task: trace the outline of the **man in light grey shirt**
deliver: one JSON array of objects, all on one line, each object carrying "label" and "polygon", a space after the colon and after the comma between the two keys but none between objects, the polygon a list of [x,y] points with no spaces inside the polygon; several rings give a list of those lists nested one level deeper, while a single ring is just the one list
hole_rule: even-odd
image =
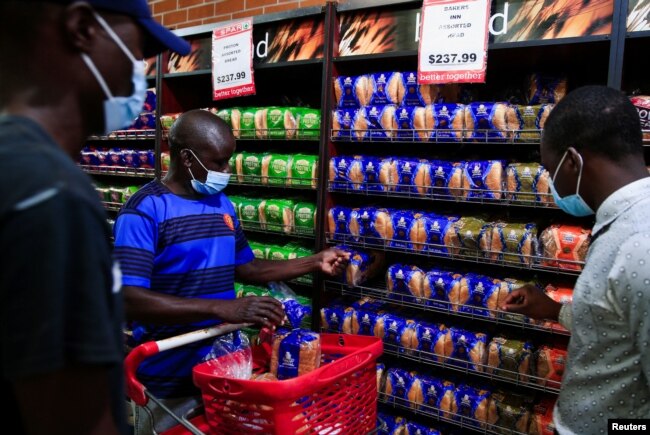
[{"label": "man in light grey shirt", "polygon": [[569,93],[552,111],[546,123],[541,145],[542,164],[553,174],[552,189],[556,203],[564,211],[574,216],[587,217],[597,212],[585,268],[576,282],[572,304],[561,305],[548,298],[539,288],[527,286],[513,292],[506,300],[503,309],[536,318],[557,320],[571,332],[567,362],[560,394],[554,413],[554,420],[558,434],[606,434],[610,418],[650,418],[650,261],[650,181],[644,160],[640,122],[636,109],[621,92],[603,86],[587,86]]}]

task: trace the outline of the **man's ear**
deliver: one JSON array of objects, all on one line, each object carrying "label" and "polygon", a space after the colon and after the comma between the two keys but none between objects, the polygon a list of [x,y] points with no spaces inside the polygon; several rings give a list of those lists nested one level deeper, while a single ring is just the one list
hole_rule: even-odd
[{"label": "man's ear", "polygon": [[191,153],[186,149],[180,151],[180,157],[184,166],[188,168],[192,167],[192,162],[193,158],[192,153]]},{"label": "man's ear", "polygon": [[584,163],[583,159],[580,153],[573,147],[569,147],[567,150],[567,160],[568,160],[567,164],[571,172],[578,174],[583,167]]},{"label": "man's ear", "polygon": [[84,53],[90,53],[95,45],[98,35],[98,31],[99,25],[93,15],[93,10],[88,4],[82,3],[74,3],[64,9],[63,16],[63,24],[66,42],[71,48]]}]

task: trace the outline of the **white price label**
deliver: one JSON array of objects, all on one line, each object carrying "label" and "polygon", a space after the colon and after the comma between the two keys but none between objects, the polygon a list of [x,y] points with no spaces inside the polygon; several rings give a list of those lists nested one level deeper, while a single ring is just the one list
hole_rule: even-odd
[{"label": "white price label", "polygon": [[488,26],[490,7],[490,0],[425,0],[423,6],[419,52],[418,73],[419,83],[424,84],[459,83],[481,83],[485,82],[487,60]]},{"label": "white price label", "polygon": [[216,28],[213,32],[212,45],[212,65],[213,99],[218,100],[256,94],[253,71],[253,61],[252,18]]}]

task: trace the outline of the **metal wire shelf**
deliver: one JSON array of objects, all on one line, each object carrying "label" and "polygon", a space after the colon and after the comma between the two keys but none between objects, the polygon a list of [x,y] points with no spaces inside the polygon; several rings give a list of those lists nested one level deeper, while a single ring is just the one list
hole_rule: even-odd
[{"label": "metal wire shelf", "polygon": [[254,233],[281,235],[294,238],[315,239],[315,232],[313,229],[297,228],[295,226],[282,224],[271,224],[265,223],[263,224],[257,221],[244,220],[240,219],[240,223],[244,231]]},{"label": "metal wire shelf", "polygon": [[154,178],[155,176],[155,169],[151,168],[139,168],[115,166],[107,166],[85,165],[78,165],[85,172],[89,174],[131,177]]},{"label": "metal wire shelf", "polygon": [[[470,197],[474,194],[482,194],[489,191],[464,188],[453,188],[433,186],[424,186],[420,187],[412,185],[395,184],[385,185],[378,183],[350,183],[345,187],[341,187],[343,182],[329,180],[328,185],[328,191],[332,193],[340,193],[389,198],[401,198],[459,203],[513,206],[540,209],[558,209],[553,200],[552,193],[514,192],[506,190],[496,192],[488,192],[492,195],[500,197],[498,198]],[[540,198],[540,200],[532,200],[517,199],[531,197]]]},{"label": "metal wire shelf", "polygon": [[[427,312],[492,323],[498,325],[512,326],[526,330],[532,330],[562,336],[570,336],[570,332],[564,329],[538,324],[522,315],[479,307],[468,307],[477,309],[476,311],[489,313],[487,316],[473,311],[467,312],[458,310],[458,305],[449,302],[438,300],[425,300],[401,293],[389,292],[383,282],[377,283],[372,287],[361,285],[351,287],[339,282],[329,280],[324,282],[326,290],[339,293],[345,296],[362,297],[366,296],[392,305],[415,309],[422,312]],[[430,303],[435,302],[435,306]]]},{"label": "metal wire shelf", "polygon": [[122,130],[113,132],[107,135],[92,135],[87,138],[89,140],[110,141],[129,140],[151,140],[155,139],[156,135],[156,130],[152,129],[145,130]]},{"label": "metal wire shelf", "polygon": [[412,143],[416,142],[425,143],[485,143],[521,145],[539,145],[542,137],[542,130],[536,129],[510,130],[498,130],[480,129],[474,130],[462,129],[356,129],[332,129],[330,137],[333,142],[397,142]]},{"label": "metal wire shelf", "polygon": [[418,404],[399,397],[380,392],[377,399],[382,403],[398,408],[410,411],[410,412],[431,417],[439,421],[449,423],[457,427],[473,431],[476,433],[505,435],[527,435],[527,434],[508,428],[492,424],[459,414],[452,413],[427,404]]},{"label": "metal wire shelf", "polygon": [[[487,250],[481,251],[436,244],[413,243],[408,241],[390,240],[368,237],[360,237],[348,234],[332,233],[328,231],[326,235],[328,244],[345,244],[350,246],[387,252],[396,252],[431,258],[458,260],[463,262],[496,265],[522,270],[528,270],[540,272],[550,272],[577,277],[581,272],[585,262],[581,261],[561,260],[542,257],[535,255],[528,255],[513,253],[507,253]],[[420,250],[415,250],[399,246],[411,244],[417,245]],[[518,261],[510,260],[509,257],[516,257]],[[543,262],[554,265],[546,265],[541,263]]]},{"label": "metal wire shelf", "polygon": [[248,175],[240,174],[231,174],[229,184],[233,185],[242,186],[273,188],[284,188],[304,190],[316,190],[318,185],[318,178],[291,178],[276,176]]},{"label": "metal wire shelf", "polygon": [[[384,353],[398,358],[413,361],[425,365],[454,371],[487,379],[506,383],[520,387],[525,387],[536,390],[554,394],[558,394],[560,390],[560,382],[552,381],[533,375],[525,375],[505,369],[497,368],[484,364],[469,363],[466,361],[455,358],[441,356],[433,353],[415,350],[401,348],[394,344],[384,342]],[[476,366],[477,370],[468,367],[469,365]]]}]

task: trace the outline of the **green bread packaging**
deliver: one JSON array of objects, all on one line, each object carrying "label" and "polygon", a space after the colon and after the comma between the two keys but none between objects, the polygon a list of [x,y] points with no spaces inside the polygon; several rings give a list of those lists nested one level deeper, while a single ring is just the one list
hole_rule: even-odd
[{"label": "green bread packaging", "polygon": [[255,115],[258,109],[256,108],[245,108],[241,109],[241,116],[239,128],[239,138],[246,139],[251,139],[255,138]]},{"label": "green bread packaging", "polygon": [[300,202],[295,204],[293,211],[294,218],[295,233],[313,234],[315,230],[316,206],[312,203]]},{"label": "green bread packaging", "polygon": [[235,160],[236,170],[240,182],[255,184],[259,184],[261,180],[263,154],[243,152],[236,156]]},{"label": "green bread packaging", "polygon": [[234,136],[238,139],[240,138],[241,112],[239,108],[230,108],[226,109],[223,109],[216,112],[216,116],[217,116],[224,120],[231,128]]},{"label": "green bread packaging", "polygon": [[286,260],[290,258],[291,250],[284,247],[274,245],[269,247],[268,254],[268,260]]},{"label": "green bread packaging", "polygon": [[249,242],[249,245],[256,259],[266,259],[266,245],[260,243],[254,242]]},{"label": "green bread packaging", "polygon": [[320,136],[321,120],[321,112],[319,109],[303,108],[295,108],[294,117],[295,115],[298,127],[298,131],[297,135],[299,139],[313,139],[317,140]]},{"label": "green bread packaging", "polygon": [[289,185],[296,186],[302,186],[315,189],[317,187],[318,169],[318,157],[314,155],[296,154],[293,158],[289,167],[288,177],[289,181]]},{"label": "green bread packaging", "polygon": [[241,224],[244,229],[260,229],[260,205],[263,201],[259,199],[247,198],[242,198],[242,201],[239,206],[239,210],[240,220]]},{"label": "green bread packaging", "polygon": [[294,231],[294,219],[293,212],[294,202],[290,200],[278,199],[270,199],[268,200],[264,200],[260,205],[260,214],[261,228],[269,231],[282,232],[290,234]]},{"label": "green bread packaging", "polygon": [[262,160],[261,179],[262,184],[267,185],[283,185],[287,183],[287,178],[290,164],[292,159],[290,155],[280,154],[265,154]]}]

